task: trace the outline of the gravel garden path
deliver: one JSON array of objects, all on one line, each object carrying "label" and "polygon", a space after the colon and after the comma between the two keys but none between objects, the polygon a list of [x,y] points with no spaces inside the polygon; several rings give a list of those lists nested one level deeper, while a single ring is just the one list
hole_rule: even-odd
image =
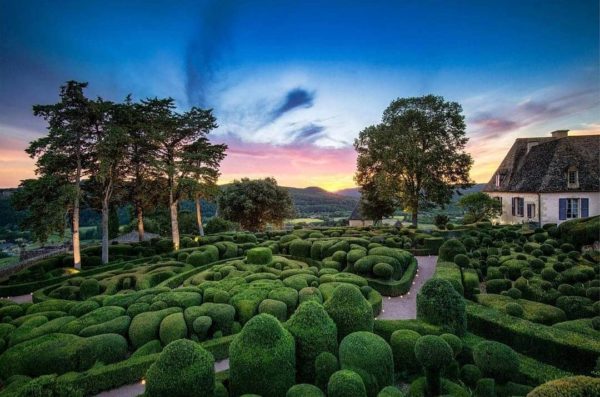
[{"label": "gravel garden path", "polygon": [[28,303],[32,302],[32,294],[27,294],[23,295],[10,297],[6,297],[6,299],[8,299],[20,304],[23,303]]},{"label": "gravel garden path", "polygon": [[416,319],[416,297],[418,292],[426,281],[433,276],[436,266],[437,256],[417,256],[418,268],[413,284],[410,290],[406,295],[397,297],[383,297],[383,308],[382,313],[376,319]]}]

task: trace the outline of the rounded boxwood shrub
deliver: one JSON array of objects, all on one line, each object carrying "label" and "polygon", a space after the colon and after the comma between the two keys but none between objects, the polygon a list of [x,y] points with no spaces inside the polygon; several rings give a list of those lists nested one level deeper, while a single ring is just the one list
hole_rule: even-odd
[{"label": "rounded boxwood shrub", "polygon": [[193,321],[192,325],[193,331],[198,337],[199,341],[203,341],[207,338],[209,330],[213,322],[211,318],[207,316],[199,316]]},{"label": "rounded boxwood shrub", "polygon": [[417,340],[422,336],[420,334],[412,330],[404,329],[397,330],[392,333],[390,339],[390,345],[392,349],[394,360],[394,365],[397,372],[407,371],[412,373],[417,371],[419,367],[414,351]]},{"label": "rounded boxwood shrub", "polygon": [[600,396],[600,378],[596,378],[585,376],[571,376],[550,381],[538,386],[527,395],[529,397],[583,397]]},{"label": "rounded boxwood shrub", "polygon": [[183,313],[179,312],[168,315],[168,316],[163,319],[160,325],[159,332],[160,339],[163,345],[167,345],[172,342],[176,340],[186,338],[188,330],[186,323],[184,319]]},{"label": "rounded boxwood shrub", "polygon": [[585,297],[575,296],[560,296],[556,301],[556,307],[561,308],[567,315],[567,319],[572,320],[582,318],[591,317],[595,314],[592,307],[593,301]]},{"label": "rounded boxwood shrub", "polygon": [[457,254],[453,259],[454,263],[460,267],[463,268],[469,267],[470,263],[470,261],[469,257],[463,254]]},{"label": "rounded boxwood shrub", "polygon": [[466,331],[466,312],[464,300],[448,281],[438,278],[433,278],[426,281],[421,290],[417,295],[417,319],[423,320],[432,324],[441,326],[449,331],[458,335],[463,335]]},{"label": "rounded boxwood shrub", "polygon": [[351,370],[360,375],[366,388],[368,396],[375,397],[378,391],[384,387],[394,383],[394,363],[392,350],[388,343],[381,337],[371,332],[359,331],[350,334],[343,339],[339,347],[339,360],[341,369],[346,369]]},{"label": "rounded boxwood shrub", "polygon": [[284,395],[290,387],[295,384],[295,370],[296,366],[294,338],[281,324],[276,318],[268,314],[259,314],[247,322],[240,333],[235,336],[229,347],[230,377],[231,392],[235,395],[239,395],[247,393],[253,393],[266,397],[276,397]]},{"label": "rounded boxwood shrub", "polygon": [[357,286],[349,284],[341,284],[334,289],[330,299],[327,300],[324,305],[325,309],[337,326],[338,338],[339,341],[349,334],[356,331],[373,331],[373,310],[371,305],[364,297],[360,290]]},{"label": "rounded boxwood shrub", "polygon": [[290,255],[299,257],[310,258],[312,243],[306,240],[297,239],[290,242],[289,251]]},{"label": "rounded boxwood shrub", "polygon": [[506,291],[511,288],[512,284],[510,280],[504,279],[493,279],[491,280],[487,280],[486,283],[486,289],[488,293],[495,294],[499,293],[503,291]]},{"label": "rounded boxwood shrub", "polygon": [[463,349],[463,345],[462,340],[455,335],[453,334],[445,333],[440,336],[451,348],[453,352],[454,357],[458,356],[462,350]]},{"label": "rounded boxwood shrub", "polygon": [[159,338],[159,330],[162,320],[169,315],[174,313],[181,312],[180,308],[173,307],[155,311],[142,313],[134,317],[131,322],[128,333],[130,342],[134,348],[138,348],[150,341]]},{"label": "rounded boxwood shrub", "polygon": [[358,374],[350,370],[346,370],[342,369],[334,373],[329,380],[327,387],[327,393],[328,397],[367,397],[366,389],[362,379]]},{"label": "rounded boxwood shrub", "polygon": [[543,280],[550,281],[550,282],[555,280],[558,275],[558,272],[551,268],[544,268],[541,272],[541,276]]},{"label": "rounded boxwood shrub", "polygon": [[287,307],[285,303],[277,300],[269,299],[265,299],[259,304],[258,313],[265,313],[270,314],[277,318],[278,320],[284,322],[287,318]]},{"label": "rounded boxwood shrub", "polygon": [[315,361],[318,355],[324,352],[337,353],[337,328],[334,322],[329,316],[321,304],[313,301],[309,301],[301,304],[285,325],[286,329],[290,332],[295,339],[296,347],[297,381],[301,383],[306,382],[313,382],[315,378]]},{"label": "rounded boxwood shrub", "polygon": [[396,387],[392,386],[388,386],[384,388],[377,394],[377,397],[404,397],[404,393],[403,393]]},{"label": "rounded boxwood shrub", "polygon": [[505,309],[506,313],[512,316],[518,317],[522,317],[524,312],[522,306],[517,303],[510,303],[506,304]]},{"label": "rounded boxwood shrub", "polygon": [[476,345],[473,350],[473,358],[475,363],[480,369],[485,377],[491,377],[501,382],[505,382],[511,379],[518,373],[519,367],[519,359],[516,353],[508,345],[493,341],[483,341]]},{"label": "rounded boxwood shrub", "polygon": [[394,270],[394,269],[391,264],[385,263],[378,263],[373,266],[373,271],[374,275],[378,277],[386,280],[391,278],[393,274]]},{"label": "rounded boxwood shrub", "polygon": [[325,397],[324,393],[317,387],[311,384],[296,384],[289,389],[286,394],[286,397]]},{"label": "rounded boxwood shrub", "polygon": [[441,378],[440,374],[442,369],[452,362],[453,358],[453,353],[452,349],[445,340],[440,337],[432,335],[427,335],[420,338],[415,345],[415,355],[418,361],[424,368],[427,381],[427,386],[428,394],[436,396],[440,394],[441,390]]},{"label": "rounded boxwood shrub", "polygon": [[496,397],[495,387],[495,383],[494,379],[490,378],[483,378],[478,380],[476,386],[474,395],[477,397]]},{"label": "rounded boxwood shrub", "polygon": [[455,239],[448,239],[443,243],[439,249],[438,253],[439,257],[439,260],[444,261],[453,261],[455,256],[459,254],[467,254],[466,249],[464,245],[459,240]]},{"label": "rounded boxwood shrub", "polygon": [[214,303],[208,302],[210,303],[205,303],[200,306],[195,306],[187,308],[184,313],[184,317],[189,329],[193,329],[193,323],[199,316],[207,316],[211,318],[212,322],[208,335],[219,331],[228,336],[232,332],[232,328],[235,320],[235,316],[236,312],[234,307],[228,304]]},{"label": "rounded boxwood shrub", "polygon": [[288,287],[281,287],[271,290],[268,295],[268,298],[283,302],[284,302],[287,307],[287,316],[291,316],[291,314],[295,311],[297,306],[298,306],[299,294],[298,290]]},{"label": "rounded boxwood shrub", "polygon": [[299,302],[301,304],[308,301],[315,301],[319,303],[323,303],[323,299],[322,294],[318,288],[314,287],[306,287],[302,289],[298,292]]},{"label": "rounded boxwood shrub", "polygon": [[270,248],[266,247],[259,247],[250,249],[246,253],[246,261],[248,264],[265,265],[271,263],[272,259],[272,252]]},{"label": "rounded boxwood shrub", "polygon": [[146,374],[146,382],[145,395],[150,397],[159,396],[199,396],[212,397],[214,393],[215,382],[214,361],[213,355],[192,340],[181,339],[168,344],[158,358],[150,367]]},{"label": "rounded boxwood shrub", "polygon": [[79,293],[82,300],[85,300],[96,295],[100,294],[100,286],[98,280],[93,278],[88,278],[83,281],[79,287]]},{"label": "rounded boxwood shrub", "polygon": [[315,383],[324,393],[327,389],[327,384],[332,374],[339,370],[339,363],[337,357],[333,354],[329,352],[321,352],[315,360]]},{"label": "rounded boxwood shrub", "polygon": [[512,298],[515,299],[520,299],[522,296],[522,292],[518,289],[513,287],[507,290],[507,295]]},{"label": "rounded boxwood shrub", "polygon": [[476,365],[470,364],[466,364],[461,368],[460,373],[460,379],[467,385],[472,388],[476,388],[475,387],[478,381],[482,377],[481,370]]}]

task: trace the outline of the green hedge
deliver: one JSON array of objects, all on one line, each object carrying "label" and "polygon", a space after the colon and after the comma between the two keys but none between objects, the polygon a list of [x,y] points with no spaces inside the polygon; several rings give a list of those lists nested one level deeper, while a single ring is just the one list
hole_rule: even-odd
[{"label": "green hedge", "polygon": [[529,321],[513,317],[494,309],[475,304],[467,303],[467,315],[469,330],[479,335],[506,343],[510,345],[519,352],[557,366],[557,367],[576,372],[589,372],[595,367],[597,358],[600,354],[600,340],[584,336],[584,335],[554,327],[533,323]]},{"label": "green hedge", "polygon": [[367,276],[362,276],[367,280],[369,285],[376,290],[382,295],[387,296],[398,296],[406,294],[410,289],[418,268],[418,264],[417,259],[413,257],[400,280],[386,280],[371,278]]}]

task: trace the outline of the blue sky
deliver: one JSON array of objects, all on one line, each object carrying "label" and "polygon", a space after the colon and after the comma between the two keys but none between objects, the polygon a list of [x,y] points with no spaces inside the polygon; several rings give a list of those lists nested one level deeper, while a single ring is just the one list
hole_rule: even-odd
[{"label": "blue sky", "polygon": [[213,140],[229,142],[231,150],[223,165],[223,181],[241,177],[275,176],[281,184],[299,186],[318,185],[332,190],[352,185],[355,158],[351,144],[361,129],[378,121],[391,99],[433,93],[462,103],[467,120],[470,150],[476,161],[472,176],[477,181],[486,181],[516,136],[546,135],[553,129],[567,128],[583,134],[600,132],[599,13],[598,1],[344,1],[75,1],[0,1],[0,186],[15,186],[20,179],[33,175],[33,162],[22,153],[28,142],[44,133],[44,125],[30,114],[32,104],[56,102],[59,84],[71,79],[90,82],[88,94],[117,100],[132,92],[135,98],[172,96],[183,111],[193,105],[213,107],[220,126]]}]

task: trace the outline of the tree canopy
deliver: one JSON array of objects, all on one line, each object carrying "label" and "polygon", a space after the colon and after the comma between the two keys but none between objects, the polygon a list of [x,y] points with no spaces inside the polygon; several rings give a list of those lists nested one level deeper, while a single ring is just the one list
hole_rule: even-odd
[{"label": "tree canopy", "polygon": [[458,204],[465,210],[464,223],[472,223],[490,220],[501,215],[502,211],[502,206],[500,201],[493,198],[486,193],[482,192],[475,192],[462,196],[459,200]]},{"label": "tree canopy", "polygon": [[385,183],[386,188],[393,192],[393,196],[397,203],[411,213],[413,224],[417,225],[419,209],[450,203],[454,191],[470,186],[469,171],[473,162],[471,156],[464,151],[468,139],[465,135],[465,124],[461,106],[455,102],[449,102],[438,96],[428,95],[422,97],[400,98],[393,101],[383,113],[382,123],[365,128],[354,142],[354,146],[358,154],[356,180],[365,192],[372,189],[372,181],[377,174]]},{"label": "tree canopy", "polygon": [[228,220],[240,223],[243,229],[254,231],[263,229],[269,223],[280,226],[283,220],[294,216],[294,211],[292,201],[288,191],[277,185],[277,181],[273,178],[251,180],[247,178],[235,181],[223,189],[218,199],[218,207],[219,215]]}]

